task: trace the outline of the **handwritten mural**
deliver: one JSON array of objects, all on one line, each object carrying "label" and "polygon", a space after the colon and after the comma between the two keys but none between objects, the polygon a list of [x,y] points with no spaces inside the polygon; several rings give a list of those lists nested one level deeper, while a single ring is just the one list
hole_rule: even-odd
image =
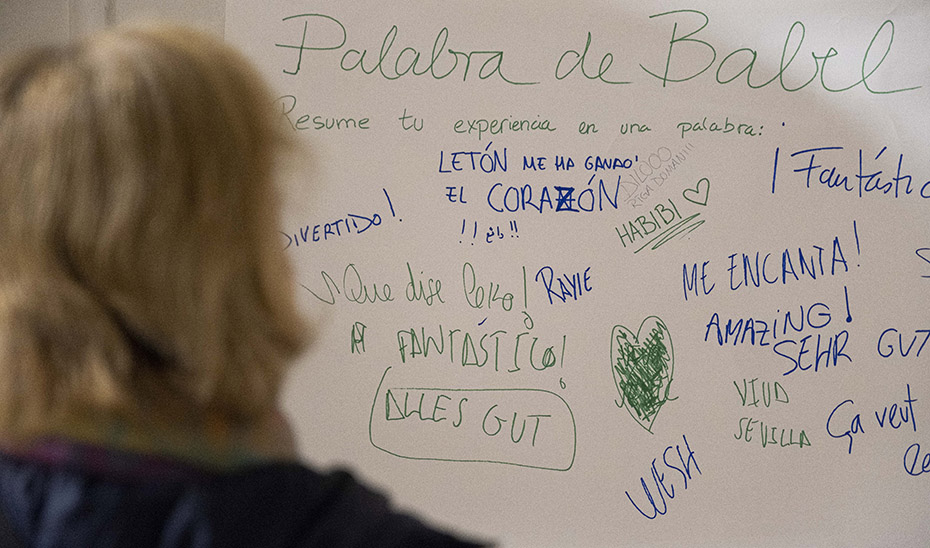
[{"label": "handwritten mural", "polygon": [[887,9],[876,3],[790,2],[777,6],[716,2],[645,7],[633,2],[536,3],[267,2],[227,1],[227,38],[253,59],[277,92],[273,110],[299,140],[282,184],[281,248],[295,266],[301,305],[318,324],[316,345],[297,367],[286,398],[304,454],[317,463],[351,466],[391,491],[401,504],[445,524],[517,546],[712,545],[716,546],[923,545],[930,536],[930,442],[926,401],[930,395],[930,124],[930,7],[915,0]]}]

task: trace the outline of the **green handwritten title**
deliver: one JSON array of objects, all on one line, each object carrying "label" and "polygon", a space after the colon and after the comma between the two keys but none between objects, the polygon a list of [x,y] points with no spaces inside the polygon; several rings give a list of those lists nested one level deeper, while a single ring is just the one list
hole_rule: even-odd
[{"label": "green handwritten title", "polygon": [[[690,81],[708,73],[719,84],[743,83],[751,90],[773,85],[787,92],[796,92],[813,83],[830,92],[843,92],[861,86],[872,94],[888,94],[914,90],[922,86],[878,89],[868,81],[879,69],[891,51],[895,30],[894,22],[886,19],[876,30],[864,52],[856,73],[837,76],[834,68],[827,77],[827,65],[841,53],[832,46],[821,52],[810,51],[807,59],[801,53],[806,35],[806,26],[800,21],[795,21],[787,32],[775,74],[761,74],[757,66],[758,51],[747,47],[739,48],[720,58],[717,48],[701,36],[711,19],[699,10],[676,10],[650,15],[649,19],[667,26],[670,32],[664,66],[637,65],[648,80],[660,82],[662,87]],[[332,16],[313,12],[284,17],[282,21],[296,40],[274,45],[294,52],[283,72],[290,75],[300,74],[305,56],[319,52],[340,52],[338,68],[346,72],[359,71],[364,74],[390,80],[413,77],[441,80],[452,77],[467,81],[496,79],[514,86],[532,86],[541,82],[514,78],[512,67],[505,64],[505,52],[500,50],[463,50],[450,46],[450,33],[447,27],[440,28],[429,50],[398,44],[399,29],[395,24],[386,32],[378,51],[347,46],[349,34],[344,24]],[[631,85],[634,81],[621,75],[623,69],[615,65],[615,55],[609,51],[598,58],[592,52],[593,34],[588,32],[583,48],[566,50],[555,60],[552,75],[555,79],[582,78],[610,85]]]}]

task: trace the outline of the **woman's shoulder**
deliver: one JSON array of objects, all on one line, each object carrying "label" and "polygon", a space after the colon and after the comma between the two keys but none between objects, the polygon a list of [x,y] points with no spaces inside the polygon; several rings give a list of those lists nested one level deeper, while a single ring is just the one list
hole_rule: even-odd
[{"label": "woman's shoulder", "polygon": [[231,516],[239,514],[241,520],[251,521],[256,526],[279,527],[282,532],[291,529],[301,541],[295,546],[372,546],[475,547],[479,544],[459,539],[451,534],[435,529],[414,516],[397,511],[384,494],[358,481],[350,472],[343,470],[320,472],[300,463],[271,463],[252,467],[218,478],[218,486],[212,493],[224,500],[250,500],[246,505],[236,504],[232,511],[223,514],[231,520],[221,530],[231,532],[236,529]]},{"label": "woman's shoulder", "polygon": [[124,546],[156,546],[188,547],[235,546],[293,547],[326,546],[337,547],[370,546],[474,547],[478,545],[437,529],[411,515],[396,511],[384,495],[359,481],[345,470],[321,472],[299,462],[269,461],[220,472],[202,470],[182,462],[98,448],[58,443],[27,455],[0,455],[0,508],[19,534],[31,544],[38,538],[60,537],[70,546],[93,545]]}]

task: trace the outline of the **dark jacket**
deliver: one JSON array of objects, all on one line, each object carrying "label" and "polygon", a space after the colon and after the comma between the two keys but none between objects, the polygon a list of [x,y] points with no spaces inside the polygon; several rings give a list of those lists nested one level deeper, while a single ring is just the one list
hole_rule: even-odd
[{"label": "dark jacket", "polygon": [[359,484],[348,472],[319,473],[297,463],[271,463],[250,467],[231,473],[208,473],[179,463],[99,449],[92,458],[55,455],[39,459],[0,454],[0,512],[25,546],[40,548],[122,547],[195,548],[219,547],[280,548],[313,547],[439,547],[462,548],[479,546],[433,529],[413,517],[392,511],[385,497]]}]

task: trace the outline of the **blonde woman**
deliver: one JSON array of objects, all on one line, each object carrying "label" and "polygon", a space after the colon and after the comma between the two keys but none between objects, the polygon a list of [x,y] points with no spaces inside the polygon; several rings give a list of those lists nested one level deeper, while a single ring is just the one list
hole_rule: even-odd
[{"label": "blonde woman", "polygon": [[384,498],[359,485],[346,473],[319,474],[299,463],[285,422],[276,410],[279,387],[289,362],[304,345],[308,330],[295,309],[292,278],[278,239],[274,163],[288,139],[272,115],[272,100],[262,81],[239,55],[208,35],[180,28],[150,27],[111,30],[76,44],[32,50],[8,61],[0,70],[0,532],[36,547],[125,546],[140,547],[471,546],[390,510]]}]

